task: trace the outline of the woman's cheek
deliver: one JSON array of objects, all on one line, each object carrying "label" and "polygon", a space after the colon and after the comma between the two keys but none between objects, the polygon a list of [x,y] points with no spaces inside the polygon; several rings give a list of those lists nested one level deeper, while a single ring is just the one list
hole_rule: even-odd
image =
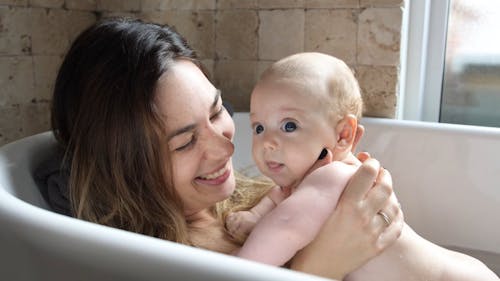
[{"label": "woman's cheek", "polygon": [[189,174],[193,174],[194,176],[194,172],[192,167],[195,160],[194,158],[190,158],[188,162],[188,158],[184,155],[176,155],[172,157],[173,171],[174,184],[177,186],[181,185],[183,182],[190,181],[190,178]]}]

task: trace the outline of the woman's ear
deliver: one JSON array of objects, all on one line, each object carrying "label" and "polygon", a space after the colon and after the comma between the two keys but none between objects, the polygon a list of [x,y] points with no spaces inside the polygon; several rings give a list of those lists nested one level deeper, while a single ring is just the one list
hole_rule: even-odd
[{"label": "woman's ear", "polygon": [[336,128],[336,132],[338,137],[337,139],[336,150],[345,151],[351,151],[353,145],[355,145],[355,141],[357,142],[356,134],[358,129],[358,124],[357,119],[353,114],[348,114],[342,119],[338,122]]}]

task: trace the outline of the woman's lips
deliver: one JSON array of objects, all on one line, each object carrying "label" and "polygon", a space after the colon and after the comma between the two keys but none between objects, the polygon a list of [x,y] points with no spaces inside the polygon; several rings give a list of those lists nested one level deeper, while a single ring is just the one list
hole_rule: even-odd
[{"label": "woman's lips", "polygon": [[195,179],[197,181],[203,184],[216,185],[223,183],[228,179],[231,173],[231,169],[229,168],[227,164],[225,166],[213,173],[204,176],[200,176]]}]

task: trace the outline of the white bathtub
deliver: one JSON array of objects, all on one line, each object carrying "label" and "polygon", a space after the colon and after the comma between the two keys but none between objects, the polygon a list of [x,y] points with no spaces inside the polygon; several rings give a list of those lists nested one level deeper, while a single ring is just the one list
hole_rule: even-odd
[{"label": "white bathtub", "polygon": [[[56,214],[48,210],[32,179],[32,171],[54,148],[54,140],[49,132],[18,141],[0,148],[0,280],[222,280],[325,280],[316,277],[256,263],[86,222]],[[499,274],[500,270],[500,225],[496,217],[500,214],[500,165],[497,160],[500,156],[500,129],[438,125],[390,120],[364,119],[367,132],[360,149],[369,151],[392,173],[396,192],[402,204],[407,221],[418,232],[428,239],[442,245],[459,248],[479,258]],[[241,168],[252,164],[250,152],[251,132],[247,114],[237,113],[234,117],[237,125],[235,166]]]},{"label": "white bathtub", "polygon": [[[365,126],[366,132],[357,151],[366,151],[379,160],[385,168],[389,170],[393,178],[395,192],[402,205],[406,220],[417,232],[430,241],[477,257],[500,276],[500,128],[494,128],[418,122],[373,118],[364,118],[361,123]],[[237,128],[235,161],[240,168],[246,167],[252,163],[250,151],[251,143],[248,116],[240,113],[235,116]]]}]

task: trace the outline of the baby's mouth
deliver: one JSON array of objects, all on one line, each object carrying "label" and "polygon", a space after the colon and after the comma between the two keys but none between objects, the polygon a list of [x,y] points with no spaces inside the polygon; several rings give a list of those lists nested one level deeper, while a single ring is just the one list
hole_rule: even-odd
[{"label": "baby's mouth", "polygon": [[266,161],[266,165],[270,171],[275,172],[279,172],[284,166],[284,164],[278,162],[272,161]]}]

